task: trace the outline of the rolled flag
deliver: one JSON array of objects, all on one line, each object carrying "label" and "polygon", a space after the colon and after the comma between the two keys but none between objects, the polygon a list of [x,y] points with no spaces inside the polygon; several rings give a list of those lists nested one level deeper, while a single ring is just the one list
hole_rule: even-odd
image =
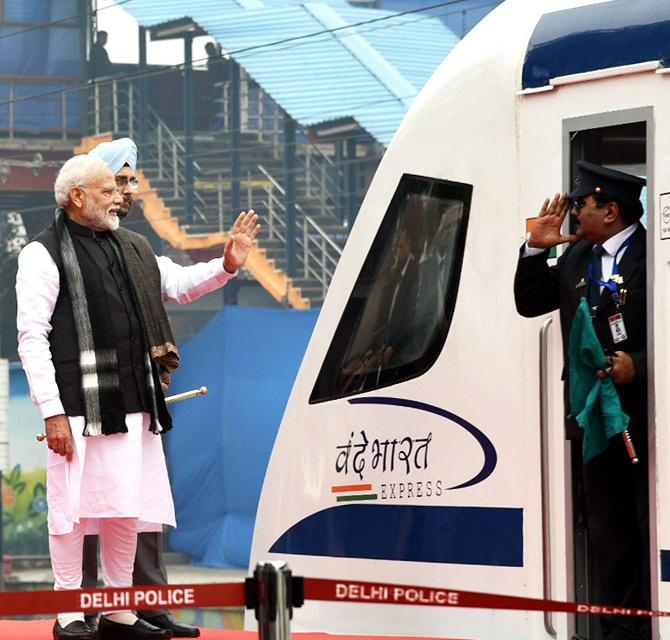
[{"label": "rolled flag", "polygon": [[[596,371],[607,367],[607,359],[593,326],[591,311],[586,298],[582,298],[573,321],[569,338],[569,395],[572,415],[584,432],[583,447],[583,462],[587,463],[606,449],[609,443],[609,439],[619,434],[626,434],[630,418],[623,410],[620,400],[612,379],[608,377],[601,379],[596,375]],[[636,457],[631,456],[631,461],[637,462]]]}]

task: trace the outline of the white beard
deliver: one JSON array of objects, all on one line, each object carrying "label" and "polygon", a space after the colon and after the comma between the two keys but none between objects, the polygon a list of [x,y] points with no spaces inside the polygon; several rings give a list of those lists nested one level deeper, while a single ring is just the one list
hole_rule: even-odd
[{"label": "white beard", "polygon": [[87,201],[84,206],[82,214],[90,227],[96,231],[114,231],[119,228],[120,221],[117,215],[110,212],[108,208],[96,205],[92,202]]}]

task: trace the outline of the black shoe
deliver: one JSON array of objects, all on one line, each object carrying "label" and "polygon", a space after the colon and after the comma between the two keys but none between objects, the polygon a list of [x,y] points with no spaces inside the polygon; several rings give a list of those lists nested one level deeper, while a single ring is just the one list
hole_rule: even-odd
[{"label": "black shoe", "polygon": [[174,637],[196,637],[200,636],[200,631],[197,627],[181,623],[172,614],[168,613],[143,619],[158,628],[170,630]]},{"label": "black shoe", "polygon": [[90,628],[84,621],[78,620],[72,622],[63,627],[60,624],[57,619],[54,625],[53,630],[53,636],[54,640],[95,640],[97,636],[95,631]]},{"label": "black shoe", "polygon": [[139,618],[133,625],[118,623],[111,620],[104,616],[101,616],[98,626],[98,638],[101,640],[142,640],[165,639],[172,638],[172,633],[168,630],[158,628]]},{"label": "black shoe", "polygon": [[85,623],[95,632],[97,632],[98,624],[98,613],[94,614],[85,614],[84,619]]}]

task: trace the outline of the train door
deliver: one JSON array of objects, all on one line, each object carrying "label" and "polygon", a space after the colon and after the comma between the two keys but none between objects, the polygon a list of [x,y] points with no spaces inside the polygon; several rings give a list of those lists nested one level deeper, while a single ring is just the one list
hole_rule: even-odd
[{"label": "train door", "polygon": [[[653,355],[648,364],[653,392],[650,399],[650,415],[655,416],[653,439],[655,444],[650,481],[652,506],[651,529],[651,554],[652,606],[665,611],[670,610],[670,506],[670,391],[670,338],[668,330],[670,323],[670,304],[667,299],[670,288],[670,125],[670,97],[666,88],[659,96],[654,115],[654,144],[647,145],[653,156],[653,177],[648,186],[648,207],[647,216],[649,233],[647,264],[648,291],[651,298],[648,302],[648,317],[652,319],[652,328],[649,348]],[[653,636],[665,640],[670,639],[670,618],[659,618]],[[668,74],[659,74],[661,79],[667,83]]]},{"label": "train door", "polygon": [[[564,180],[566,191],[573,189],[578,160],[586,160],[645,178],[649,177],[652,111],[648,108],[564,120]],[[573,581],[575,599],[582,602],[596,602],[598,597],[594,587],[597,582],[587,534],[583,494],[582,473],[581,441],[573,438],[569,445],[571,499]],[[597,617],[582,615],[576,617],[575,630],[579,636],[593,640],[598,640],[601,636]],[[648,188],[644,188],[641,197],[645,211],[641,223],[649,230],[649,209]],[[653,420],[650,419],[650,452],[653,444]],[[567,431],[577,433],[577,425],[566,424]],[[653,255],[653,247],[648,247],[648,253]],[[638,443],[638,448],[642,448],[644,443]],[[653,239],[648,236],[648,245]]]}]

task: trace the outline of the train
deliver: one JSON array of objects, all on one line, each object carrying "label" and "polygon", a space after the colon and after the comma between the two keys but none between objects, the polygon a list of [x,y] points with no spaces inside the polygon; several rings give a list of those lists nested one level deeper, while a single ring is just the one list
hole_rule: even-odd
[{"label": "train", "polygon": [[[545,197],[571,189],[579,160],[587,160],[647,178],[642,195],[647,233],[651,592],[653,609],[670,610],[670,353],[670,179],[670,4],[664,0],[506,0],[478,24],[450,53],[417,96],[384,155],[356,218],[295,382],[272,452],[257,513],[250,567],[263,560],[285,560],[295,575],[429,586],[588,603],[592,596],[588,541],[578,507],[579,475],[575,467],[575,445],[565,439],[560,326],[557,312],[535,319],[520,318],[514,306],[513,281],[518,252]],[[309,601],[294,613],[293,629],[355,634],[400,635],[484,640],[598,637],[592,617],[573,614]],[[670,621],[654,619],[654,638],[670,638]]]}]

